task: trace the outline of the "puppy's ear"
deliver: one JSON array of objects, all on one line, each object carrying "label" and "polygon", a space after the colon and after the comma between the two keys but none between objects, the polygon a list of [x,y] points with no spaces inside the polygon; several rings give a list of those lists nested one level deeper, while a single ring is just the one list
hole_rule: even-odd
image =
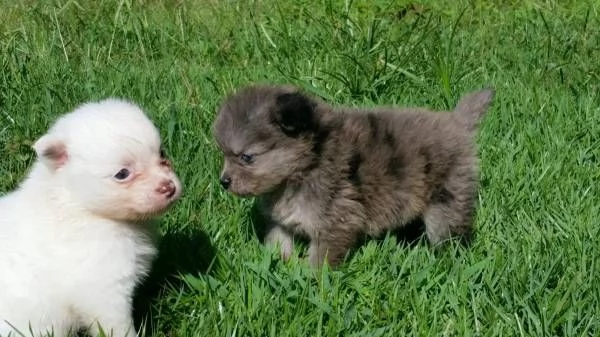
[{"label": "puppy's ear", "polygon": [[53,170],[55,170],[63,166],[67,162],[68,158],[68,154],[66,146],[63,141],[50,134],[46,134],[40,138],[34,143],[33,147],[39,159],[47,166]]},{"label": "puppy's ear", "polygon": [[286,93],[278,95],[276,99],[276,106],[273,112],[275,120],[285,134],[294,137],[304,132],[311,131],[315,123],[315,115],[314,111],[316,104],[308,97],[298,92],[294,92],[292,93]]}]

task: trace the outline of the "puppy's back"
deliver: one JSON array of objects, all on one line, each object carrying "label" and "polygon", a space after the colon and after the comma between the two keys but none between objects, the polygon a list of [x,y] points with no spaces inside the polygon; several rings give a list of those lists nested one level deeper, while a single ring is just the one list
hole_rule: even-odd
[{"label": "puppy's back", "polygon": [[490,92],[479,92],[465,97],[453,112],[440,112],[417,108],[379,108],[366,110],[350,109],[335,111],[343,114],[341,128],[331,138],[325,146],[323,155],[333,158],[339,170],[329,170],[343,173],[335,179],[340,179],[337,185],[350,187],[351,192],[346,192],[361,202],[367,217],[373,220],[367,232],[377,232],[396,220],[413,218],[424,211],[433,192],[445,183],[445,179],[458,165],[464,167],[470,172],[476,172],[476,161],[473,134],[478,121],[484,113],[491,100]]}]

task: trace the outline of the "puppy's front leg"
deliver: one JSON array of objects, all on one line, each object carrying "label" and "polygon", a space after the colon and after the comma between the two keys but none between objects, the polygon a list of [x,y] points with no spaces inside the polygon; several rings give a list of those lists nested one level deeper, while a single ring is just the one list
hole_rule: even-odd
[{"label": "puppy's front leg", "polygon": [[[97,337],[101,336],[114,337],[134,337],[138,336],[133,324],[133,321],[130,315],[124,314],[124,317],[116,317],[112,312],[109,316],[105,317],[101,317],[96,320],[90,330],[93,336]],[[103,334],[100,333],[102,330]]]},{"label": "puppy's front leg", "polygon": [[106,301],[98,302],[94,303],[82,314],[85,326],[89,327],[89,332],[96,337],[100,336],[115,337],[136,337],[137,333],[134,327],[132,316],[132,308],[130,303],[120,295],[116,294],[104,294]]},{"label": "puppy's front leg", "polygon": [[348,231],[339,230],[335,231],[330,229],[327,232],[321,231],[317,233],[316,237],[311,237],[308,255],[309,253],[309,262],[311,266],[319,268],[323,263],[326,258],[328,263],[333,268],[343,261],[346,255],[356,242],[357,234],[353,231],[348,232]]},{"label": "puppy's front leg", "polygon": [[281,256],[283,260],[288,260],[292,253],[293,249],[293,235],[283,227],[272,222],[266,228],[265,242],[270,245],[279,246]]}]

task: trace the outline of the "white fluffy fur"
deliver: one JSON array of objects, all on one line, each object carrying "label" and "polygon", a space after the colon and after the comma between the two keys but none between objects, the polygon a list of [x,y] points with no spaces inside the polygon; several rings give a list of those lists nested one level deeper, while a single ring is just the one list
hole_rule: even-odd
[{"label": "white fluffy fur", "polygon": [[[114,98],[99,102],[85,104],[60,118],[51,129],[33,145],[38,157],[27,179],[18,188],[0,199],[0,336],[17,335],[14,328],[27,336],[38,336],[51,332],[58,337],[81,328],[90,328],[91,334],[98,335],[100,325],[104,331],[115,336],[135,335],[131,314],[132,293],[136,284],[147,273],[155,251],[152,238],[153,229],[147,220],[165,211],[170,204],[179,197],[181,188],[179,181],[166,160],[161,158],[159,132],[139,107],[131,103]],[[119,180],[114,175],[125,167],[132,173],[127,179]]]}]

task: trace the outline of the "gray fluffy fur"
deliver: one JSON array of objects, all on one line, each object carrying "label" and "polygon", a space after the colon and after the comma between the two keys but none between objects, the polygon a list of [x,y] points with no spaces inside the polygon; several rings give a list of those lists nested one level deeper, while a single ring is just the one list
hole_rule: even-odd
[{"label": "gray fluffy fur", "polygon": [[455,236],[471,235],[478,181],[478,167],[474,139],[478,124],[494,97],[494,90],[488,89],[465,95],[452,112],[434,112],[424,109],[387,107],[366,109],[332,106],[291,86],[255,85],[242,89],[224,100],[214,125],[214,136],[225,157],[221,180],[227,189],[240,196],[258,196],[261,210],[267,221],[266,242],[280,245],[282,257],[287,258],[293,251],[293,236],[299,235],[309,239],[309,262],[318,267],[326,260],[332,266],[338,265],[363,235],[376,236],[420,218],[424,221],[429,242],[436,244]]}]

